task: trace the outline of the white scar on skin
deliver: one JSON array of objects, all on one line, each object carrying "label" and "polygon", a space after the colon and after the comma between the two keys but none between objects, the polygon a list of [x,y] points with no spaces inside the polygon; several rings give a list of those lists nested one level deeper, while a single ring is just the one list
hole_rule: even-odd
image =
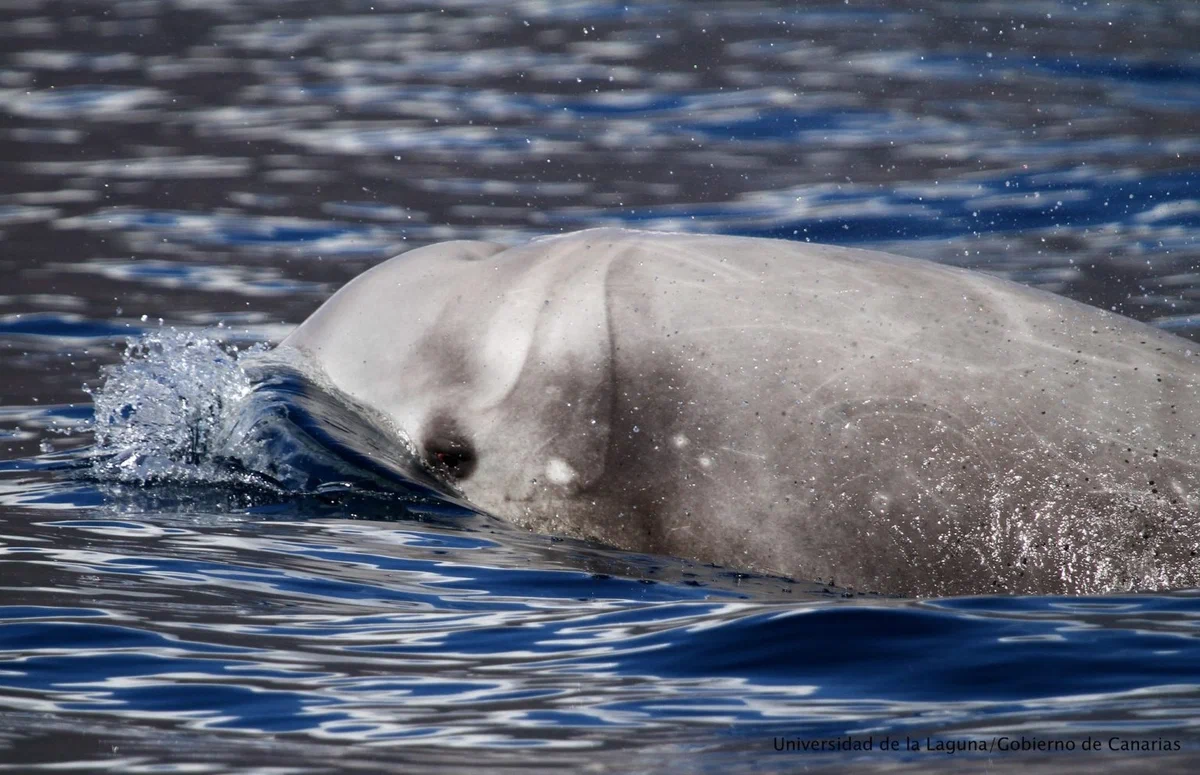
[{"label": "white scar on skin", "polygon": [[577,473],[570,465],[560,458],[555,457],[550,459],[547,464],[545,469],[548,479],[553,483],[557,485],[568,485],[574,482],[577,477]]}]

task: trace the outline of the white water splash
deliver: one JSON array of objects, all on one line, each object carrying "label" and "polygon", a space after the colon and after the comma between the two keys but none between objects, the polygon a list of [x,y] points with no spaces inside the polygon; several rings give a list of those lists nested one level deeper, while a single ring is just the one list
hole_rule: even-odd
[{"label": "white water splash", "polygon": [[88,390],[95,404],[93,473],[100,479],[139,484],[162,481],[181,482],[221,482],[236,476],[219,461],[232,444],[227,431],[233,426],[238,410],[252,390],[252,380],[240,362],[248,355],[261,353],[264,348],[258,345],[245,350],[193,332],[171,330],[151,333],[131,341],[121,363],[103,369],[103,386]]}]

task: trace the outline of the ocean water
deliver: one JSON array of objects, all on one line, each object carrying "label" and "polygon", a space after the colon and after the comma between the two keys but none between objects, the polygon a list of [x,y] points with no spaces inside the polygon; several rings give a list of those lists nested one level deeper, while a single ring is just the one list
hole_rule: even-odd
[{"label": "ocean water", "polygon": [[788,238],[870,247],[981,269],[1200,338],[1200,8],[1189,0],[767,3],[749,0],[625,3],[584,0],[317,3],[3,0],[0,16],[0,771],[148,772],[399,772],[1191,771],[1200,755],[1200,595],[1194,590],[1084,597],[987,597],[917,600],[870,596],[521,532],[437,494],[366,423],[284,370],[263,378],[258,359],[343,283],[367,267],[410,248],[457,237],[516,243],[539,234],[607,224]]}]

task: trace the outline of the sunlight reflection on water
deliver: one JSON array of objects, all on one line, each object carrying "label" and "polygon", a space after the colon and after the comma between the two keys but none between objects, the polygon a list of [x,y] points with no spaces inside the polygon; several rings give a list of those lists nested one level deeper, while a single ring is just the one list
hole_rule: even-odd
[{"label": "sunlight reflection on water", "polygon": [[[761,772],[852,767],[898,771],[1147,767],[1184,771],[1197,744],[1196,594],[1085,598],[986,598],[917,601],[874,598],[529,535],[460,507],[358,492],[405,465],[402,456],[340,489],[293,498],[204,479],[166,488],[62,478],[69,451],[89,442],[90,398],[80,388],[119,360],[125,338],[170,331],[236,346],[280,339],[334,289],[375,261],[435,240],[470,238],[514,243],[539,233],[606,224],[770,236],[868,246],[984,269],[1200,338],[1197,260],[1200,80],[1194,51],[1200,16],[1192,2],[836,3],[788,7],[738,2],[511,2],[291,4],[138,2],[67,8],[31,0],[0,8],[0,134],[7,150],[0,213],[0,768],[60,767],[140,771],[556,770]],[[774,753],[772,739],[852,736],[989,739],[1001,735],[1182,740],[1182,754],[931,756]],[[257,471],[295,483],[308,465],[346,465],[317,454],[287,471],[268,443]],[[198,370],[186,385],[201,391],[222,381]],[[188,425],[167,424],[160,451]]]}]

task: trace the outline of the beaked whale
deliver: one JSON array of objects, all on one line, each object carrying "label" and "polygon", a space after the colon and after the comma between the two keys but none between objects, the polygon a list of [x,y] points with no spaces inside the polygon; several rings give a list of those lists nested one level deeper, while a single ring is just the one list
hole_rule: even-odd
[{"label": "beaked whale", "polygon": [[1191,342],[1127,318],[986,274],[877,252],[778,240],[602,229],[534,240],[518,247],[459,240],[412,250],[367,271],[342,288],[284,341],[325,381],[393,423],[445,484],[482,509],[535,531],[592,539],[612,546],[876,592],[920,596],[990,593],[1085,593],[1194,586],[1200,579],[1200,365]]}]

